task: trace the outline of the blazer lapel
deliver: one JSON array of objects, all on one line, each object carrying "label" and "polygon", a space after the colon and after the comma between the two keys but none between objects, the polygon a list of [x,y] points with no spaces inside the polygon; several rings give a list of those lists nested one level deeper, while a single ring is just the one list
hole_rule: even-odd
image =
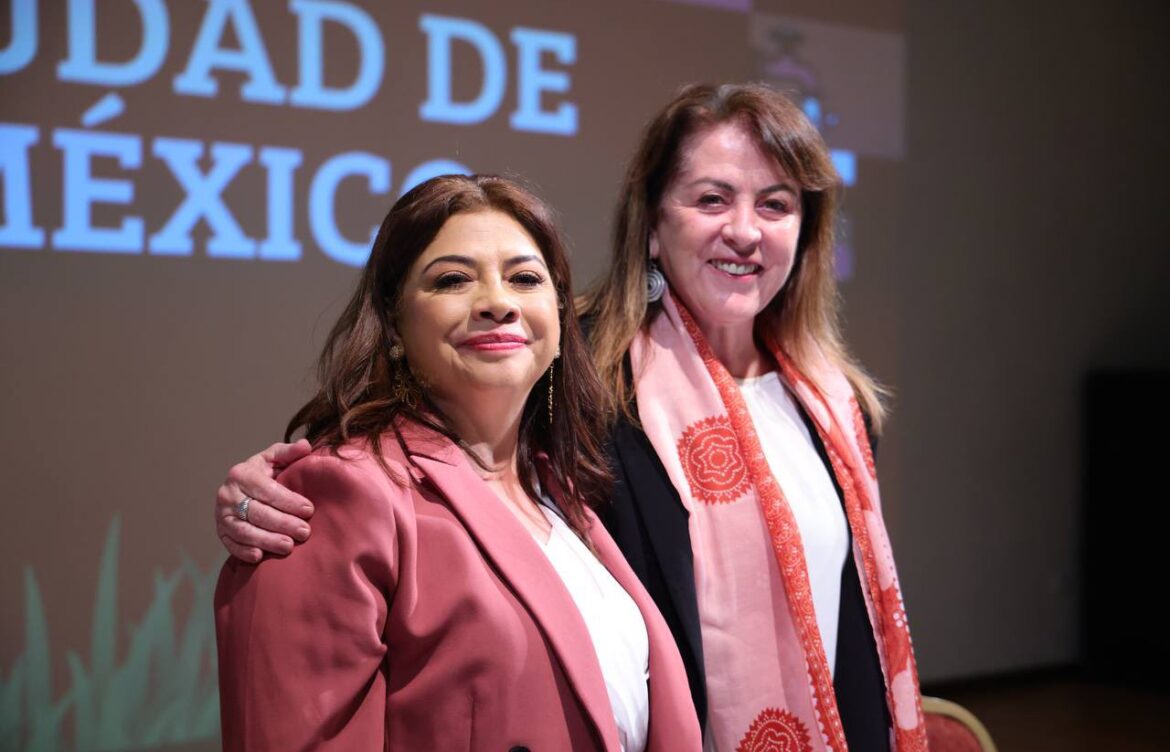
[{"label": "blazer lapel", "polygon": [[605,749],[615,752],[619,749],[618,734],[604,681],[589,632],[571,596],[539,545],[505,505],[471,468],[468,460],[453,443],[430,436],[422,437],[403,431],[403,439],[413,464],[447,502],[488,560],[526,608],[548,641]]},{"label": "blazer lapel", "polygon": [[660,612],[608,533],[593,514],[589,514],[591,525],[590,536],[601,562],[636,603],[645,623],[649,640],[649,673],[650,731],[647,744],[647,751],[698,750],[701,746],[701,731],[689,690],[688,680],[672,634]]}]

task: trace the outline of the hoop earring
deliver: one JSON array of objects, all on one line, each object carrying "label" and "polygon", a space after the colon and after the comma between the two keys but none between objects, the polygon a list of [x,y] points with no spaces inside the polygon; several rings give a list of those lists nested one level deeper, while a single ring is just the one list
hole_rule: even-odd
[{"label": "hoop earring", "polygon": [[647,283],[647,300],[650,304],[658,302],[663,296],[667,287],[667,280],[654,259],[648,259],[646,275]]}]

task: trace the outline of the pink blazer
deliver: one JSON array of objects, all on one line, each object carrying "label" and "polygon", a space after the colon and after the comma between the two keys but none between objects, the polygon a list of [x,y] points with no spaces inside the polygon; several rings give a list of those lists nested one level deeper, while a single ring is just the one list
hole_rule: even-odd
[{"label": "pink blazer", "polygon": [[[291,555],[250,565],[231,559],[222,570],[215,597],[224,750],[270,750],[474,750],[552,752],[567,750],[619,750],[618,736],[603,678],[587,628],[564,585],[535,540],[478,476],[457,446],[410,423],[397,435],[389,433],[383,438],[383,455],[401,482],[391,481],[366,449],[345,448],[340,459],[320,450],[288,468],[279,480],[314,501],[313,535]],[[701,738],[681,658],[663,618],[603,527],[590,515],[590,537],[602,562],[639,605],[649,634],[649,750],[671,752],[701,749]]]}]

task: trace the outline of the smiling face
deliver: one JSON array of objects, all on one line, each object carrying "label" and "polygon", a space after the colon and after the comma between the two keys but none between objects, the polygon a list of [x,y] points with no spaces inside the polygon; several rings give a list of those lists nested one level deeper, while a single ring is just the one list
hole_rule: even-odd
[{"label": "smiling face", "polygon": [[506,213],[488,210],[453,215],[411,267],[405,279],[396,318],[396,331],[412,370],[425,382],[432,397],[449,414],[467,400],[481,400],[488,391],[496,398],[523,400],[553,360],[561,337],[556,290],[540,249],[519,223]]},{"label": "smiling face", "polygon": [[672,292],[679,297],[708,336],[717,330],[752,328],[755,318],[782,288],[793,266],[802,221],[800,187],[775,160],[761,151],[748,131],[738,122],[724,122],[694,133],[684,142],[679,170],[662,197],[656,226],[650,238],[650,256],[657,259],[670,283]]}]

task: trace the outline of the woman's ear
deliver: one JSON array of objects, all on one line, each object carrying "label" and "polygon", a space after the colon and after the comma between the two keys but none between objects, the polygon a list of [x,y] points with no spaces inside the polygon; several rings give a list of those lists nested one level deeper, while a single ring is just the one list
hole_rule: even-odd
[{"label": "woman's ear", "polygon": [[659,256],[659,246],[656,232],[652,231],[649,238],[649,259],[657,259]]},{"label": "woman's ear", "polygon": [[405,356],[404,348],[396,330],[393,326],[389,326],[386,331],[386,338],[389,348],[389,354],[392,360],[399,360]]}]

